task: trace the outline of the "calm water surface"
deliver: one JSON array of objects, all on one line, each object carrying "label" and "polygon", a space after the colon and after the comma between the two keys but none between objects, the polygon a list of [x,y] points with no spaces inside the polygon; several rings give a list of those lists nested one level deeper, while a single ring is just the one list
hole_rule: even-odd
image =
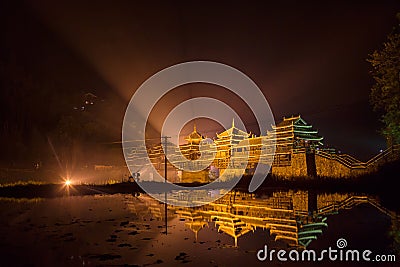
[{"label": "calm water surface", "polygon": [[[315,193],[307,191],[283,190],[274,189],[255,194],[232,192],[214,203],[196,208],[185,208],[165,205],[144,194],[138,195],[102,195],[45,199],[0,199],[0,245],[1,257],[0,266],[181,266],[273,266],[314,265],[309,262],[281,262],[276,259],[262,262],[257,259],[257,252],[266,245],[270,249],[298,250],[311,249],[318,251],[331,247],[337,249],[337,239],[344,238],[347,243],[346,249],[371,250],[375,254],[395,254],[398,260],[399,218],[397,213],[383,206],[378,198],[368,195],[348,193]],[[316,265],[343,266],[343,262],[334,262],[326,259]],[[398,261],[394,263],[369,263],[369,266],[399,266]],[[357,262],[346,262],[347,266],[357,265]]]}]

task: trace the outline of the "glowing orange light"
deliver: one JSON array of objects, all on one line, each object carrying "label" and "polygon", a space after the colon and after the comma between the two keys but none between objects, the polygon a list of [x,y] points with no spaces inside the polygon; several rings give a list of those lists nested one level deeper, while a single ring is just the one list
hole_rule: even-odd
[{"label": "glowing orange light", "polygon": [[70,180],[66,180],[65,183],[66,186],[70,186],[71,185],[71,181]]}]

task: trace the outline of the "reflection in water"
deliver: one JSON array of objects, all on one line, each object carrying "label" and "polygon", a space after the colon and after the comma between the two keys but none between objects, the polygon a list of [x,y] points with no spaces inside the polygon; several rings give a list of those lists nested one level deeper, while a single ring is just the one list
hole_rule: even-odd
[{"label": "reflection in water", "polygon": [[[178,264],[190,262],[189,266],[265,266],[265,262],[259,262],[256,255],[258,250],[266,245],[272,249],[312,249],[321,250],[331,246],[336,247],[336,242],[340,237],[348,240],[349,248],[360,249],[370,249],[377,253],[393,253],[392,248],[399,249],[399,220],[396,213],[383,207],[376,197],[351,193],[316,193],[311,191],[275,190],[252,194],[235,191],[210,204],[193,208],[165,205],[145,194],[133,195],[124,194],[108,195],[79,196],[45,199],[0,199],[0,248],[4,257],[0,262],[0,266],[131,266],[146,266],[154,264],[158,266],[174,266]],[[24,258],[20,255],[23,250]]]},{"label": "reflection in water", "polygon": [[351,209],[360,204],[368,203],[391,218],[392,224],[392,229],[396,229],[400,218],[396,213],[383,207],[376,198],[369,196],[344,193],[318,194],[311,191],[290,191],[276,191],[269,194],[259,195],[233,191],[217,201],[200,207],[182,207],[168,206],[168,215],[163,209],[164,205],[144,195],[140,196],[150,212],[154,217],[167,222],[166,217],[171,218],[177,216],[184,225],[193,232],[197,241],[200,230],[213,224],[219,233],[225,233],[233,238],[234,246],[238,247],[238,239],[259,229],[268,231],[275,241],[283,241],[290,247],[305,248],[314,240],[318,238],[328,226],[328,216],[337,214],[342,210]]}]

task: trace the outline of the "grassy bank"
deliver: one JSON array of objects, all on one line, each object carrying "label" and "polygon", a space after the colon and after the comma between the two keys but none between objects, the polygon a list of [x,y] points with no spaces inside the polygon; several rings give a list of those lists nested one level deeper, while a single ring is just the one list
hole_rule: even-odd
[{"label": "grassy bank", "polygon": [[[312,190],[316,192],[353,192],[371,194],[381,197],[382,201],[393,204],[398,202],[398,192],[397,179],[400,179],[400,161],[396,161],[388,164],[382,167],[378,173],[353,178],[349,178],[309,177],[300,177],[283,179],[269,175],[264,181],[256,193],[260,193],[281,188],[283,190],[293,189],[296,190]],[[24,183],[21,184],[18,183],[0,187],[0,197],[27,198],[44,197],[42,198],[81,195],[128,193],[142,192],[141,188],[135,183],[122,183],[99,185],[75,185],[68,187],[62,184]],[[252,178],[251,176],[244,176],[236,186],[235,190],[247,192],[249,184]],[[181,184],[179,185],[192,187],[203,185],[201,184]]]}]

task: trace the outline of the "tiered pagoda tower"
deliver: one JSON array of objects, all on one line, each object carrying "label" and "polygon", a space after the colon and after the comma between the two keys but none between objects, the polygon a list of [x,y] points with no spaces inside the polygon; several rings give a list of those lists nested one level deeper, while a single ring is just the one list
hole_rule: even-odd
[{"label": "tiered pagoda tower", "polygon": [[205,137],[200,134],[197,130],[196,128],[196,124],[194,124],[193,132],[184,138],[187,142],[188,143],[179,146],[182,153],[187,159],[191,160],[195,160],[199,158],[200,156],[199,146],[201,142],[201,141],[205,139]]},{"label": "tiered pagoda tower", "polygon": [[220,134],[216,133],[217,137],[214,141],[217,147],[217,153],[214,162],[214,164],[220,168],[227,168],[231,157],[234,152],[232,148],[245,139],[249,138],[250,134],[235,127],[234,121],[233,119],[231,128],[230,128]]},{"label": "tiered pagoda tower", "polygon": [[284,117],[282,122],[275,126],[272,126],[272,131],[267,133],[267,137],[271,138],[276,138],[276,148],[274,164],[276,166],[283,166],[290,165],[291,161],[291,154],[299,152],[307,152],[315,150],[323,145],[322,140],[324,138],[318,135],[318,131],[313,129],[299,114],[298,116],[293,116],[289,118]]}]

